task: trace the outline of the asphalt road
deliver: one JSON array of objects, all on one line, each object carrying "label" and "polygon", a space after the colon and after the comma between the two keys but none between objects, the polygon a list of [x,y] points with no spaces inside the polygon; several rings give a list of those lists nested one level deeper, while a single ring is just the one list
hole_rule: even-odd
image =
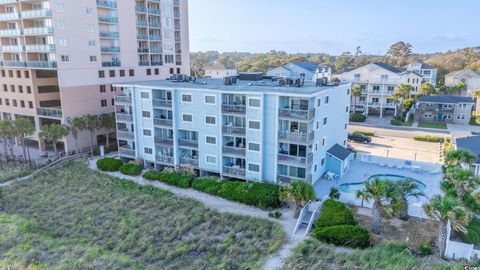
[{"label": "asphalt road", "polygon": [[358,124],[354,123],[350,123],[349,128],[349,132],[358,131],[367,131],[374,132],[376,136],[388,137],[399,138],[412,138],[415,136],[423,135],[442,136],[448,135],[451,133],[447,130],[428,130],[417,128],[395,127],[375,127]]}]

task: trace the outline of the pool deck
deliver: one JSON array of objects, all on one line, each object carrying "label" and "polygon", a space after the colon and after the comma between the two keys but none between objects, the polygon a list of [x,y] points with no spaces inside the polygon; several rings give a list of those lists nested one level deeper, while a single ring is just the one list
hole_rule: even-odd
[{"label": "pool deck", "polygon": [[426,201],[426,199],[436,194],[441,194],[440,183],[442,179],[442,173],[433,173],[426,171],[416,172],[410,169],[404,168],[404,169],[381,167],[377,164],[364,162],[352,159],[350,169],[342,179],[329,180],[321,178],[313,185],[317,196],[320,199],[327,195],[331,187],[337,187],[342,184],[363,182],[373,175],[384,174],[398,175],[403,176],[417,180],[425,184],[426,186],[425,194],[427,198],[422,198],[418,201]]}]

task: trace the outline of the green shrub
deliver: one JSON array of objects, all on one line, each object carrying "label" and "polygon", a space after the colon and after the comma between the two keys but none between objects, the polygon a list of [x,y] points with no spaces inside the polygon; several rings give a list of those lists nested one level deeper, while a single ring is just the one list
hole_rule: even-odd
[{"label": "green shrub", "polygon": [[123,165],[119,168],[121,173],[125,175],[135,176],[140,175],[143,169],[143,168],[141,165],[133,163],[128,163]]},{"label": "green shrub", "polygon": [[353,113],[355,114],[350,114],[349,119],[349,121],[354,122],[364,122],[367,118],[368,117],[360,113]]},{"label": "green shrub", "polygon": [[327,227],[339,225],[357,225],[355,220],[351,209],[347,207],[344,203],[328,199],[324,203],[319,217],[315,223],[315,228],[321,229]]},{"label": "green shrub", "polygon": [[194,177],[193,175],[182,175],[178,173],[174,172],[164,172],[152,171],[148,171],[142,176],[146,179],[151,180],[158,181],[171,185],[177,186],[183,188],[190,188],[192,184]]},{"label": "green shrub", "polygon": [[280,187],[276,185],[263,183],[252,183],[236,181],[220,181],[214,178],[208,178],[206,179],[198,179],[193,182],[192,187],[197,190],[224,198],[230,200],[239,202],[244,204],[256,206],[264,209],[271,208],[278,208],[280,204],[279,196],[280,192]]},{"label": "green shrub", "polygon": [[419,248],[418,250],[418,254],[422,256],[432,255],[432,247],[430,243],[422,243]]},{"label": "green shrub", "polygon": [[354,133],[362,134],[363,135],[372,137],[375,136],[375,133],[370,131],[362,131],[358,130],[353,132]]},{"label": "green shrub", "polygon": [[112,158],[104,158],[97,160],[96,164],[98,169],[102,171],[109,171],[111,172],[118,171],[123,164],[124,163],[120,160]]},{"label": "green shrub", "polygon": [[281,217],[282,213],[279,211],[275,211],[273,212],[269,212],[268,216],[271,218],[279,219]]},{"label": "green shrub", "polygon": [[438,143],[443,143],[445,139],[444,137],[436,136],[425,135],[423,136],[415,136],[413,139],[417,141],[431,142]]},{"label": "green shrub", "polygon": [[324,242],[336,245],[345,246],[353,248],[367,248],[370,244],[370,238],[368,230],[360,226],[350,225],[338,225],[325,228],[316,228],[314,231],[314,237]]},{"label": "green shrub", "polygon": [[391,125],[398,126],[403,126],[404,124],[402,120],[396,118],[392,118],[394,119],[391,119]]},{"label": "green shrub", "polygon": [[469,244],[480,245],[480,220],[476,218],[475,218],[470,221],[470,222],[467,228],[467,232],[465,235],[464,233],[460,233],[460,237],[462,241]]}]

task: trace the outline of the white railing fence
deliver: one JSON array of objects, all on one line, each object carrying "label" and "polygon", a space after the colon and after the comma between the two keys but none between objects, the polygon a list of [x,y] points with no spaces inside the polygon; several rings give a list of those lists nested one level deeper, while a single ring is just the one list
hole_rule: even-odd
[{"label": "white railing fence", "polygon": [[445,253],[444,255],[446,258],[458,260],[463,259],[470,260],[476,258],[480,258],[480,250],[475,249],[473,244],[468,244],[460,242],[450,240],[451,234],[451,225],[450,221],[448,221],[447,228],[447,237]]}]

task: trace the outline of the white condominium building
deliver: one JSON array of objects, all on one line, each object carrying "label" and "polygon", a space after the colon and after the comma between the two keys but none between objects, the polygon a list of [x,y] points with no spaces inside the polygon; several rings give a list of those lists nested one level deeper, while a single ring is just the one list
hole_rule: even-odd
[{"label": "white condominium building", "polygon": [[[188,4],[186,0],[32,0],[0,0],[0,115],[2,119],[28,118],[35,124],[37,131],[32,139],[32,143],[44,147],[37,134],[43,126],[53,123],[64,124],[68,118],[89,114],[96,115],[114,111],[114,94],[121,94],[111,84],[139,80],[156,80],[168,78],[172,74],[189,72]],[[74,139],[70,136],[62,141],[62,148],[69,153],[75,150]],[[87,134],[81,134],[79,142],[81,148],[89,146],[91,141]],[[98,134],[100,139],[110,132],[104,131]]]},{"label": "white condominium building", "polygon": [[215,174],[225,177],[256,181],[265,181],[273,183],[288,183],[297,178],[312,183],[319,179],[328,171],[341,177],[349,167],[350,151],[346,149],[351,84],[318,86],[312,83],[286,85],[285,80],[265,76],[255,73],[241,74],[237,77],[231,77],[224,80],[205,79],[201,81],[185,76],[176,76],[170,80],[121,84],[114,85],[123,88],[125,94],[116,97],[116,114],[118,133],[119,155],[126,160],[143,159],[147,167],[161,169],[167,166],[175,167],[184,164],[188,164],[199,170],[201,175]]},{"label": "white condominium building", "polygon": [[[360,97],[356,97],[352,96],[351,107],[352,105],[352,111],[365,113],[367,115],[371,113],[378,114],[382,117],[384,113],[392,113],[396,110],[396,105],[391,97],[396,87],[403,83],[410,84],[412,87],[411,95],[416,95],[420,93],[420,88],[422,83],[427,82],[435,85],[436,75],[437,70],[432,66],[425,64],[412,64],[404,68],[397,68],[381,62],[375,62],[338,75],[340,80],[353,83],[359,85],[362,91]],[[354,104],[357,107],[353,108]],[[432,67],[432,69],[427,68]]]}]

